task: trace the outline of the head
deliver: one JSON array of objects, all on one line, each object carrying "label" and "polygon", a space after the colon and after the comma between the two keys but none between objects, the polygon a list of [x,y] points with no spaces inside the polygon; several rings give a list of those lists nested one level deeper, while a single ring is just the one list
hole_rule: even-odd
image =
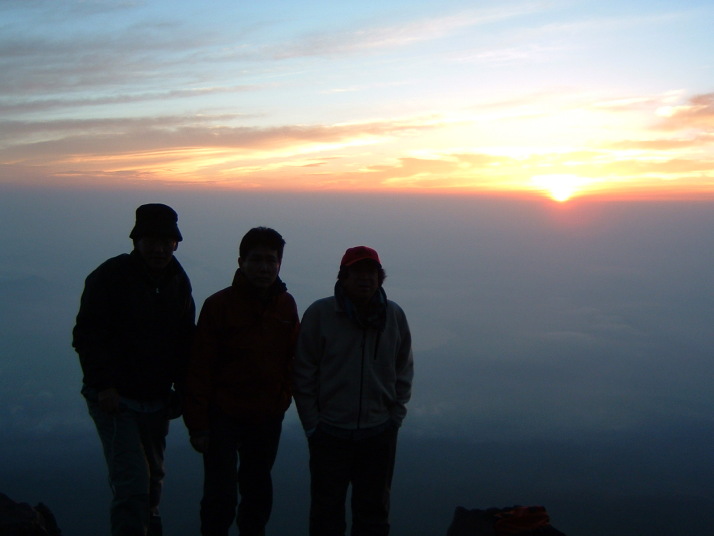
[{"label": "head", "polygon": [[177,225],[178,215],[172,208],[163,204],[154,203],[142,205],[136,209],[136,220],[129,237],[133,240],[134,248],[140,255],[152,272],[159,273],[169,265],[182,237]]},{"label": "head", "polygon": [[257,227],[250,230],[242,239],[239,248],[239,256],[238,263],[241,271],[250,284],[261,289],[268,289],[276,280],[280,270],[285,242],[281,235],[275,230],[264,227]]},{"label": "head", "polygon": [[342,259],[338,276],[338,280],[348,296],[357,305],[368,303],[374,294],[382,285],[386,277],[380,258],[374,249],[364,246],[357,246],[347,250]]}]

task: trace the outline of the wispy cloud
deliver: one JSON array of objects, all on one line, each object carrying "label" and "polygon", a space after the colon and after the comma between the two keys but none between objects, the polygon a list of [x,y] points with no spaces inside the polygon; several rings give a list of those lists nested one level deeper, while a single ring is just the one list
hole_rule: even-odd
[{"label": "wispy cloud", "polygon": [[[0,3],[3,27],[0,37],[0,182],[42,174],[62,180],[152,180],[209,182],[250,187],[358,188],[500,190],[531,190],[533,176],[571,176],[590,186],[699,182],[711,180],[714,93],[688,88],[687,80],[646,90],[621,77],[608,85],[599,81],[607,77],[616,45],[645,30],[650,37],[663,24],[691,21],[694,10],[643,10],[609,7],[590,12],[577,2],[502,2],[494,7],[464,9],[461,3],[403,11],[392,5],[364,9],[359,6],[330,8],[331,16],[311,17],[313,6],[302,6],[299,21],[272,6],[255,5],[249,13],[226,2],[222,7],[225,21],[205,16],[193,4],[180,2],[170,10],[151,2],[71,2],[67,11],[54,2]],[[623,46],[622,65],[644,65]],[[594,55],[605,46],[608,57]]]},{"label": "wispy cloud", "polygon": [[660,109],[660,114],[666,117],[657,125],[661,128],[667,130],[684,130],[691,129],[711,131],[714,127],[714,93],[710,93],[693,96],[684,104],[665,107]]},{"label": "wispy cloud", "polygon": [[532,43],[519,46],[508,46],[500,48],[462,52],[454,55],[449,61],[456,63],[512,64],[510,63],[529,61],[552,61],[554,56],[565,48],[561,45],[533,44]]},{"label": "wispy cloud", "polygon": [[[207,79],[216,80],[216,67],[236,59],[234,43],[251,30],[248,24],[233,26],[230,33],[221,27],[211,28],[183,20],[165,11],[160,18],[151,17],[143,18],[140,9],[146,6],[144,2],[68,2],[71,10],[53,9],[54,3],[41,2],[43,8],[23,13],[23,19],[7,22],[0,36],[0,66],[5,74],[0,80],[0,92],[4,100],[33,98],[46,99],[46,95],[83,94],[99,91],[116,92],[118,88],[130,88],[139,93],[155,92],[167,87],[183,88],[190,83],[199,88],[224,85],[207,83]],[[127,17],[115,17],[117,10]],[[226,86],[236,87],[235,79]],[[193,92],[197,88],[185,88]],[[230,78],[222,75],[221,80]]]},{"label": "wispy cloud", "polygon": [[[251,23],[246,22],[228,30],[222,27],[210,28],[179,20],[167,14],[164,20],[112,23],[112,32],[104,32],[105,18],[117,11],[126,11],[140,7],[142,3],[125,2],[103,3],[88,2],[80,17],[97,20],[97,25],[83,24],[79,30],[67,31],[76,21],[77,14],[62,16],[60,10],[37,10],[34,22],[38,29],[28,32],[25,24],[8,25],[0,38],[0,66],[5,74],[0,81],[0,92],[5,98],[65,92],[75,93],[141,84],[165,85],[168,81],[199,84],[210,69],[235,65],[228,71],[234,73],[236,64],[325,56],[341,56],[403,47],[412,44],[437,40],[474,27],[526,15],[542,8],[526,3],[507,7],[467,11],[443,16],[404,21],[386,26],[367,22],[347,28],[314,31],[300,35],[283,35],[281,39],[255,34]],[[229,78],[214,70],[210,78]],[[52,26],[61,31],[48,32]],[[72,4],[75,10],[81,9],[78,4]],[[181,97],[194,89],[187,89]]]},{"label": "wispy cloud", "polygon": [[590,105],[596,109],[619,112],[650,110],[674,104],[687,96],[685,90],[672,90],[659,94],[652,95],[652,94],[626,96],[615,98],[597,100]]},{"label": "wispy cloud", "polygon": [[608,144],[608,146],[614,149],[643,151],[674,151],[702,147],[710,147],[714,142],[711,136],[699,136],[689,139],[659,139],[637,140],[622,140]]},{"label": "wispy cloud", "polygon": [[309,34],[301,36],[293,42],[278,45],[272,49],[272,55],[277,58],[287,58],[316,55],[337,55],[352,54],[361,52],[393,49],[424,42],[435,41],[480,26],[520,17],[542,11],[543,5],[523,3],[492,8],[467,10],[444,16],[402,21],[398,24],[363,26]]},{"label": "wispy cloud", "polygon": [[[709,152],[713,139],[707,134],[658,137],[662,130],[655,124],[646,138],[603,142],[592,146],[555,151],[543,148],[508,154],[488,149],[435,149],[402,142],[420,139],[429,132],[448,132],[454,122],[435,116],[336,124],[283,125],[266,127],[234,125],[251,119],[236,115],[168,116],[148,118],[47,121],[34,124],[11,122],[2,123],[6,146],[0,153],[5,166],[0,171],[0,176],[28,175],[27,166],[54,169],[55,176],[77,180],[138,181],[155,180],[220,184],[233,187],[270,188],[290,186],[311,189],[381,189],[499,191],[536,190],[532,177],[544,175],[580,176],[580,190],[598,191],[604,188],[638,189],[657,180],[668,192],[674,184],[686,190],[713,194],[714,158]],[[710,114],[710,97],[693,97],[678,111],[698,124]],[[22,139],[28,136],[44,136],[43,140],[10,144],[15,137]],[[636,98],[631,105],[623,101],[623,111],[643,106]],[[658,100],[641,98],[654,108]],[[680,117],[679,126],[691,124]]]},{"label": "wispy cloud", "polygon": [[56,98],[20,99],[0,101],[0,113],[36,112],[57,109],[67,109],[94,106],[100,106],[124,104],[131,104],[155,101],[193,98],[224,94],[233,94],[260,90],[262,86],[252,85],[242,86],[201,87],[145,92],[117,94],[108,96],[95,96],[89,95],[79,98],[68,98],[62,99]]},{"label": "wispy cloud", "polygon": [[57,139],[35,143],[13,145],[0,152],[6,156],[40,155],[105,155],[161,149],[179,149],[189,147],[216,147],[233,149],[268,150],[304,144],[349,143],[358,140],[374,139],[412,133],[416,131],[436,128],[434,122],[412,120],[326,125],[290,125],[270,127],[232,127],[221,124],[221,120],[235,118],[230,116],[207,116],[185,117],[170,117],[73,121],[56,121],[30,124],[6,123],[5,127],[9,133],[31,132],[62,133]]},{"label": "wispy cloud", "polygon": [[211,124],[216,118],[197,118],[193,121],[178,117],[149,119],[48,123],[46,135],[59,134],[55,139],[15,145],[0,152],[0,181],[16,182],[17,177],[33,177],[32,166],[58,177],[94,183],[99,179],[115,183],[123,181],[146,180],[213,183],[228,183],[234,186],[267,187],[286,185],[294,178],[333,162],[346,159],[338,153],[349,148],[378,143],[439,127],[432,121],[377,122],[330,125],[290,125],[265,128],[253,127],[230,127]]}]

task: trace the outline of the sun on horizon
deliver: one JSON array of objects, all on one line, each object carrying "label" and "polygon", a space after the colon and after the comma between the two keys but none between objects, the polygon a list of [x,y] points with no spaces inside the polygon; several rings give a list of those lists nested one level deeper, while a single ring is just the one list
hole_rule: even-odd
[{"label": "sun on horizon", "polygon": [[593,181],[574,174],[544,174],[531,177],[531,182],[536,189],[546,193],[552,200],[562,203],[568,201],[582,191],[585,186]]}]

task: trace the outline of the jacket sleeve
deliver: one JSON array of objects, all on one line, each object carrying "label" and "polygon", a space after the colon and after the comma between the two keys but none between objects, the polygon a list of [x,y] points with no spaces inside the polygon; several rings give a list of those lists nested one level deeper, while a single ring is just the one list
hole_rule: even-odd
[{"label": "jacket sleeve", "polygon": [[320,333],[320,315],[317,307],[313,304],[304,313],[300,327],[296,350],[293,379],[293,395],[302,425],[305,430],[312,430],[318,425],[320,418],[318,401],[319,389],[319,371],[322,354],[322,339]]},{"label": "jacket sleeve", "polygon": [[218,348],[218,335],[220,315],[216,304],[209,299],[204,304],[199,317],[185,375],[184,409],[183,414],[184,421],[191,435],[207,433],[209,429],[209,410],[212,387],[212,380],[214,365]]},{"label": "jacket sleeve", "polygon": [[186,275],[185,281],[183,314],[180,323],[178,347],[178,358],[176,368],[173,376],[174,386],[177,391],[183,395],[185,391],[185,382],[188,364],[191,354],[196,329],[195,322],[196,308],[192,295],[192,291],[190,283]]},{"label": "jacket sleeve", "polygon": [[85,281],[85,286],[81,299],[80,307],[73,332],[73,340],[72,344],[79,356],[84,376],[84,384],[99,391],[113,387],[113,379],[116,375],[117,357],[112,350],[113,331],[112,326],[114,322],[112,312],[116,306],[113,299],[112,290],[117,285],[112,280],[106,267],[100,267],[89,275]]},{"label": "jacket sleeve", "polygon": [[412,342],[410,329],[406,317],[402,309],[398,307],[397,314],[397,320],[400,332],[400,339],[401,343],[397,353],[395,366],[396,370],[396,404],[391,411],[391,417],[393,421],[400,425],[405,417],[407,412],[406,405],[411,397],[411,389],[413,377],[413,365]]},{"label": "jacket sleeve", "polygon": [[293,388],[292,390],[293,381],[295,358],[297,341],[300,327],[300,319],[297,310],[297,306],[293,298],[291,296],[290,303],[290,313],[293,323],[293,329],[290,337],[289,350],[289,354],[287,358],[287,365],[285,368],[285,385],[289,386],[290,397],[292,397]]}]

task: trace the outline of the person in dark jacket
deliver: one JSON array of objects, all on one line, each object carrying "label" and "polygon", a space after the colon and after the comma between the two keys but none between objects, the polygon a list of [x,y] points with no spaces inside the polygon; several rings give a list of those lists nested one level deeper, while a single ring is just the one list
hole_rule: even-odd
[{"label": "person in dark jacket", "polygon": [[190,280],[174,255],[182,236],[177,225],[177,213],[164,204],[146,204],[137,208],[135,225],[130,234],[134,247],[132,252],[111,258],[102,264],[87,277],[73,333],[73,345],[79,356],[84,376],[82,391],[103,446],[113,497],[110,510],[112,536],[160,536],[162,531],[158,510],[164,474],[164,453],[170,418],[177,416],[178,409],[176,388],[180,390],[194,328],[195,310]]},{"label": "person in dark jacket", "polygon": [[263,536],[271,513],[273,492],[271,472],[277,453],[284,414],[291,402],[291,374],[299,321],[296,305],[279,276],[285,241],[274,229],[260,227],[249,230],[240,243],[238,265],[232,284],[206,299],[200,314],[195,341],[186,379],[187,391],[184,418],[192,446],[204,456],[204,483],[200,514],[202,536],[227,536],[232,523],[236,520],[240,536]]}]

